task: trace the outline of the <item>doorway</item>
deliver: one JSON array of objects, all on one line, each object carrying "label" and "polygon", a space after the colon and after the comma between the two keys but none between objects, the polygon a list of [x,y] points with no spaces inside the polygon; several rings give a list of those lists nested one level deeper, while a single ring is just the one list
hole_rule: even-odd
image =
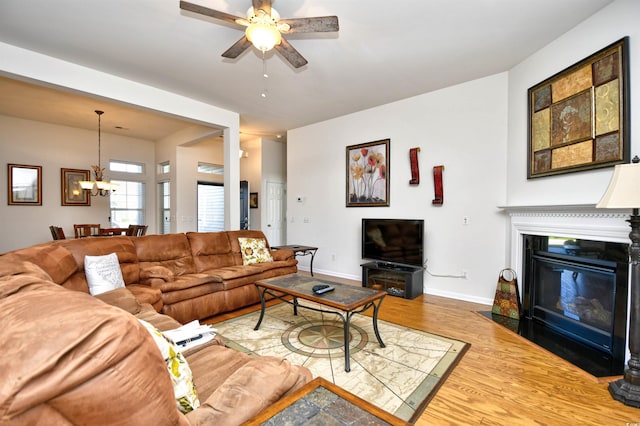
[{"label": "doorway", "polygon": [[[224,230],[224,185],[220,183],[198,182],[197,189],[198,212],[197,223],[197,232],[218,232]],[[244,230],[249,229],[249,185],[248,181],[240,181],[240,229]]]},{"label": "doorway", "polygon": [[204,182],[198,182],[197,189],[197,232],[216,232],[224,230],[224,184]]},{"label": "doorway", "polygon": [[266,200],[266,226],[263,230],[271,246],[283,245],[286,244],[286,184],[281,182],[274,182],[268,181],[266,184],[267,193]]},{"label": "doorway", "polygon": [[244,180],[240,182],[240,230],[248,230],[250,226],[249,213],[249,182]]}]

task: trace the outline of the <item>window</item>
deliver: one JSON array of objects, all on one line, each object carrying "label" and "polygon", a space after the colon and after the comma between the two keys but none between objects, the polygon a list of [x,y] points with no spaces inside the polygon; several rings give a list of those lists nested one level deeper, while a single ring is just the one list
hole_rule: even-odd
[{"label": "window", "polygon": [[145,172],[144,164],[131,162],[117,161],[109,161],[109,170],[116,173],[120,179],[112,179],[111,182],[119,185],[116,191],[110,195],[111,226],[125,228],[131,225],[145,225],[145,184],[139,180]]},{"label": "window", "polygon": [[198,167],[197,171],[200,173],[223,175],[224,173],[224,166],[222,165],[208,163],[202,162],[198,162]]},{"label": "window", "polygon": [[170,172],[170,162],[166,161],[168,162],[165,162],[158,164],[158,173],[161,174],[166,174]]},{"label": "window", "polygon": [[144,174],[144,165],[139,163],[126,162],[118,161],[110,161],[109,166],[109,170],[115,172],[120,172],[136,174]]},{"label": "window", "polygon": [[144,183],[135,181],[113,180],[111,181],[119,185],[118,189],[110,195],[111,226],[125,228],[131,225],[141,225],[145,223],[144,198]]},{"label": "window", "polygon": [[171,214],[170,207],[170,182],[168,181],[166,182],[161,182],[159,185],[160,213],[161,221],[161,227],[160,234],[166,234],[170,233]]},{"label": "window", "polygon": [[199,182],[197,188],[198,203],[197,232],[215,232],[224,230],[224,185],[218,184]]}]

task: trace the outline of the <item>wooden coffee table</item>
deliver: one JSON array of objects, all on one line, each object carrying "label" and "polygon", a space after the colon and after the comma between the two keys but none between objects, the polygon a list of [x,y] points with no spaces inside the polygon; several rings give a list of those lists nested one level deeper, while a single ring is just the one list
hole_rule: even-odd
[{"label": "wooden coffee table", "polygon": [[318,377],[296,391],[279,400],[243,425],[268,425],[291,424],[303,425],[334,424],[346,424],[380,426],[404,426],[410,424],[322,378]]},{"label": "wooden coffee table", "polygon": [[[258,330],[263,319],[266,306],[265,301],[265,293],[293,305],[293,312],[296,316],[298,308],[303,308],[337,315],[343,321],[344,337],[345,371],[350,372],[350,354],[349,341],[350,334],[349,330],[351,317],[356,314],[373,308],[373,329],[381,348],[386,346],[380,336],[377,323],[378,311],[383,299],[387,293],[383,291],[343,284],[298,274],[293,274],[284,276],[256,281],[261,303],[261,314],[254,329]],[[315,294],[312,289],[314,285],[327,284],[335,288],[334,291],[321,294]],[[323,306],[320,308],[300,303],[299,299],[310,301]],[[291,301],[287,296],[293,297]]]}]

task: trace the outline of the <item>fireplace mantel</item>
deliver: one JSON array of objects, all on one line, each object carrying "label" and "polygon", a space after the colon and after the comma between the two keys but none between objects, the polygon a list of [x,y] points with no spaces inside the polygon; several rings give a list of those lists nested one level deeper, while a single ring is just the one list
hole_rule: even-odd
[{"label": "fireplace mantel", "polygon": [[510,217],[509,243],[510,261],[511,268],[515,269],[518,275],[522,276],[523,266],[523,235],[550,235],[598,241],[605,241],[625,243],[630,243],[629,236],[630,228],[627,222],[631,212],[623,209],[597,209],[594,204],[576,204],[572,205],[538,205],[516,206],[500,206]]}]

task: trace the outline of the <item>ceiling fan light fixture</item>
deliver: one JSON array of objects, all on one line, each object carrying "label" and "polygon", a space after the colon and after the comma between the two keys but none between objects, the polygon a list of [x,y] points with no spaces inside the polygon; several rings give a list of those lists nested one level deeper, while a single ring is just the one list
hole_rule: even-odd
[{"label": "ceiling fan light fixture", "polygon": [[255,23],[248,26],[245,33],[248,40],[258,49],[263,52],[269,51],[281,43],[282,37],[280,32],[273,26],[262,23]]},{"label": "ceiling fan light fixture", "polygon": [[246,38],[258,49],[264,53],[272,49],[282,41],[282,36],[277,26],[280,16],[275,9],[271,8],[271,15],[269,15],[261,9],[255,11],[253,7],[250,7],[247,12],[247,20],[250,24],[245,31]]}]

